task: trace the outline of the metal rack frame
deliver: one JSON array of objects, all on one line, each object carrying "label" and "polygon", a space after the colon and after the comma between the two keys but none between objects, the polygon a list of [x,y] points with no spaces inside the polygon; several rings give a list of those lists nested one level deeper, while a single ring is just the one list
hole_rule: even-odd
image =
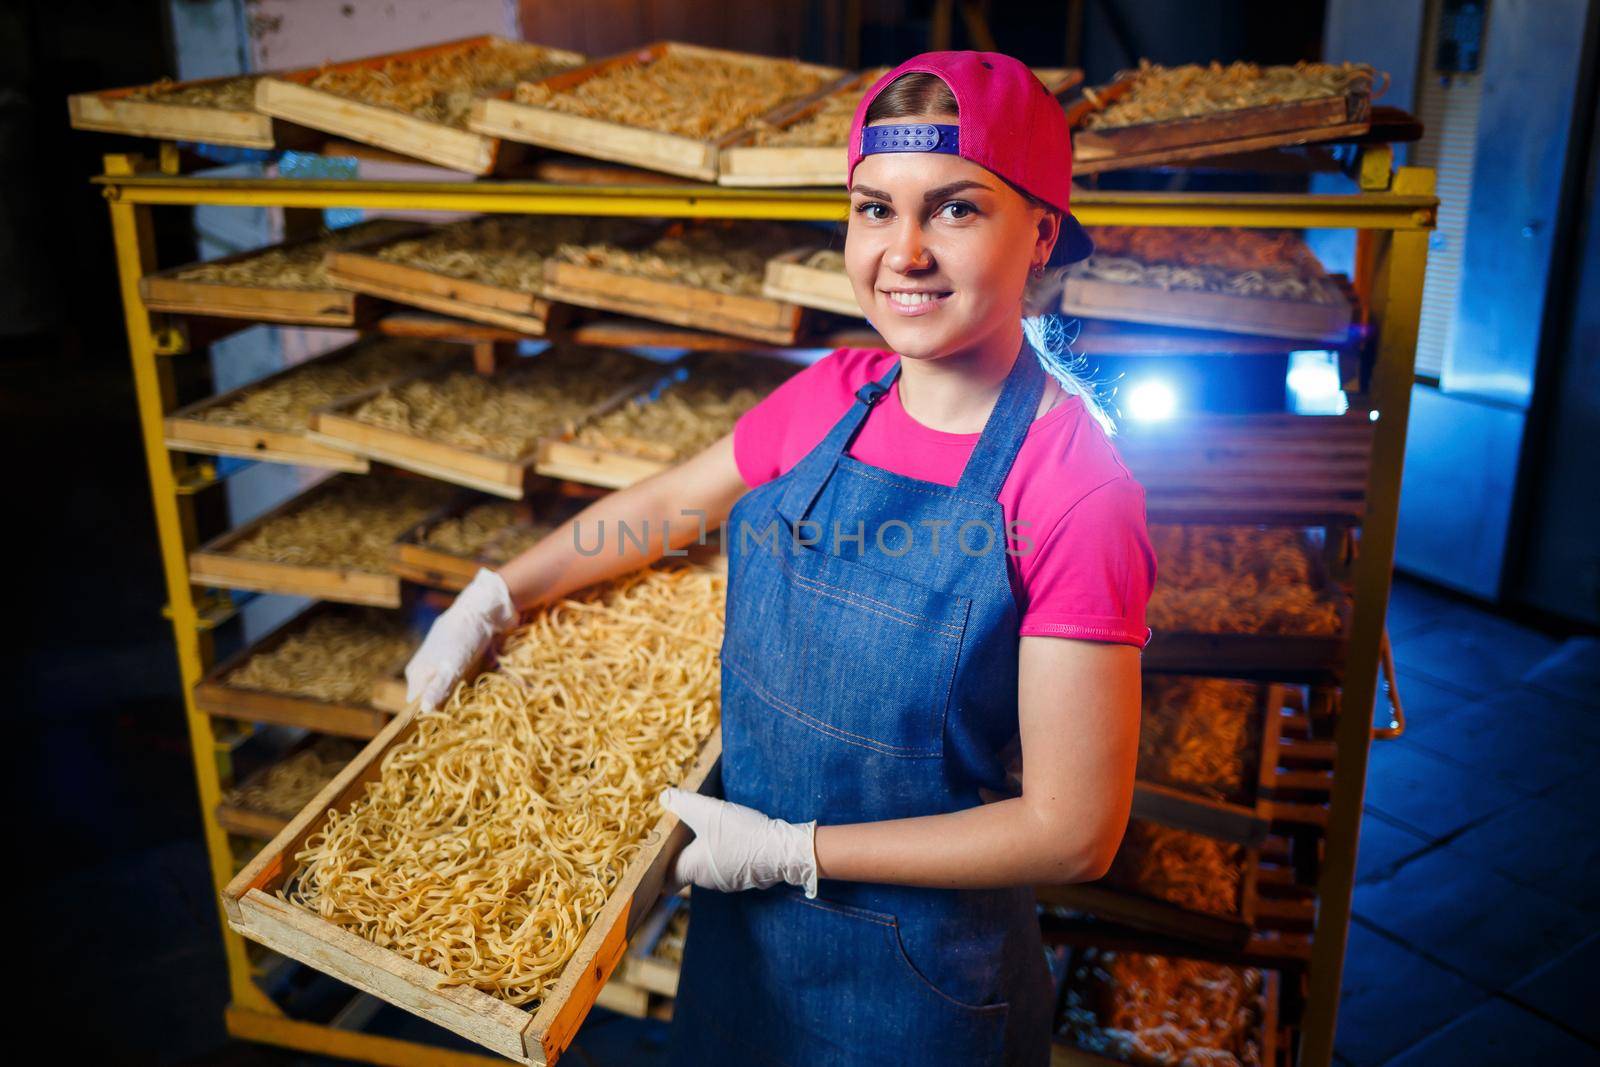
[{"label": "metal rack frame", "polygon": [[[231,843],[212,815],[231,774],[230,747],[219,740],[211,717],[195,708],[192,690],[214,659],[210,631],[232,613],[229,600],[190,584],[186,556],[197,540],[192,496],[218,482],[214,465],[166,449],[162,420],[176,405],[169,358],[188,351],[186,337],[167,317],[146,311],[139,295],[139,279],[156,269],[151,209],[160,206],[228,205],[304,209],[343,207],[547,214],[837,220],[845,216],[849,199],[843,191],[746,190],[693,185],[597,186],[478,181],[466,183],[228,179],[181,176],[175,146],[162,144],[158,162],[131,155],[108,155],[99,183],[108,201],[134,379],[173,626],[212,876],[217,894],[233,875]],[[1087,225],[1351,228],[1359,230],[1357,288],[1370,312],[1376,355],[1364,402],[1382,416],[1376,422],[1361,543],[1354,574],[1355,603],[1341,715],[1335,728],[1338,757],[1318,893],[1318,912],[1299,1056],[1300,1067],[1326,1067],[1331,1061],[1386,610],[1389,596],[1398,504],[1428,238],[1438,208],[1431,169],[1394,166],[1387,145],[1367,145],[1353,169],[1361,191],[1348,195],[1074,192],[1074,214]],[[292,1019],[256,984],[244,940],[222,923],[231,995],[226,1027],[237,1037],[380,1064],[496,1064],[500,1059]]]}]

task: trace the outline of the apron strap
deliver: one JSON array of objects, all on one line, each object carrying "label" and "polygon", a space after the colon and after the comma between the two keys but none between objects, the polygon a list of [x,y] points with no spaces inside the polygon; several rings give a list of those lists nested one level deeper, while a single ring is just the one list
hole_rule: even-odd
[{"label": "apron strap", "polygon": [[1042,396],[1047,375],[1034,349],[1025,339],[958,483],[957,492],[965,497],[987,500],[996,499],[1032,423]]},{"label": "apron strap", "polygon": [[849,448],[872,406],[882,399],[899,375],[900,360],[896,359],[895,363],[881,379],[863,384],[856,392],[856,400],[845,412],[818,446],[801,459],[792,471],[788,486],[777,504],[778,513],[791,523],[795,523],[806,516],[820,491],[837,465],[838,459]]}]

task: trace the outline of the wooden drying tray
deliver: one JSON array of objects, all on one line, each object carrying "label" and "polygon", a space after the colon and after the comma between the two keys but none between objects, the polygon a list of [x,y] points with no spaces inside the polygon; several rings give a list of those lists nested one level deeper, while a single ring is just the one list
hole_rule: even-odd
[{"label": "wooden drying tray", "polygon": [[[229,803],[227,792],[214,809],[215,821],[228,833],[269,842],[288,825],[290,819],[271,811]],[[314,746],[318,737],[312,735],[303,738],[274,760],[251,775],[243,785],[248,785],[263,779],[278,765]]]},{"label": "wooden drying tray", "polygon": [[500,565],[486,554],[514,532],[523,532],[536,523],[580,510],[585,502],[574,498],[550,494],[514,503],[516,521],[493,535],[474,558],[459,556],[427,544],[427,533],[442,522],[462,515],[485,502],[482,498],[468,499],[446,514],[432,517],[406,533],[393,547],[392,568],[404,580],[432,588],[458,592],[469,584],[480,568],[494,568]]},{"label": "wooden drying tray", "polygon": [[765,297],[732,294],[676,282],[664,281],[552,260],[546,263],[546,292],[552,299],[585,307],[611,311],[710,332],[728,334],[780,346],[794,345],[801,333],[804,310],[798,305]]},{"label": "wooden drying tray", "polygon": [[[471,174],[486,175],[514,161],[496,137],[418,117],[399,110],[311,88],[309,83],[325,72],[377,67],[396,59],[408,60],[442,56],[494,41],[493,35],[480,35],[426,47],[264,77],[257,87],[256,106],[264,113],[292,120],[308,127]],[[549,48],[552,59],[579,65],[585,60],[581,54]]]},{"label": "wooden drying tray", "polygon": [[[313,418],[311,437],[316,441],[427,476],[514,500],[523,498],[529,489],[543,444],[539,441],[519,456],[510,459],[368,423],[355,418],[356,409],[381,392],[417,380],[446,377],[457,369],[425,371],[408,379],[360,393],[319,410]],[[596,405],[596,409],[615,402],[616,397],[632,396],[654,378],[648,373],[623,383],[611,396]],[[534,364],[512,368],[502,374],[525,374],[538,372]]]},{"label": "wooden drying tray", "polygon": [[274,518],[311,505],[351,475],[337,475],[321,481],[246,524],[223,534],[189,554],[190,580],[199,585],[256,591],[280,595],[309,597],[339,602],[393,608],[400,606],[400,579],[390,571],[372,572],[340,567],[282,563],[241,558],[230,553],[232,546],[250,536]]},{"label": "wooden drying tray", "polygon": [[[169,448],[192,453],[235,456],[263,461],[316,467],[352,473],[366,473],[371,467],[366,457],[315,442],[307,436],[309,430],[291,431],[209,422],[203,416],[207,410],[228,405],[242,396],[313,367],[322,366],[359,355],[364,342],[356,342],[241,387],[208,398],[175,412],[164,420],[165,443]],[[395,380],[405,375],[396,372]]]},{"label": "wooden drying tray", "polygon": [[[546,107],[516,102],[513,90],[475,101],[469,126],[480,133],[665,172],[707,182],[717,181],[719,152],[745,132],[739,129],[714,139],[699,139],[655,129],[560,112]],[[619,68],[646,65],[672,53],[754,67],[775,66],[784,62],[770,57],[662,40],[549,77],[537,83],[559,93]],[[834,82],[845,75],[842,70],[803,63],[798,65]]]},{"label": "wooden drying tray", "polygon": [[[1254,967],[1262,972],[1260,1029],[1257,1038],[1257,1046],[1260,1050],[1259,1063],[1262,1067],[1279,1067],[1278,1054],[1281,978],[1277,971]],[[1129,1067],[1127,1061],[1083,1049],[1059,1037],[1052,1043],[1050,1067]]]},{"label": "wooden drying tray", "polygon": [[[72,128],[170,140],[260,149],[309,147],[317,140],[310,131],[285,123],[255,110],[233,110],[187,104],[164,103],[157,99],[141,99],[132,95],[150,86],[135,86],[69,95],[67,100]],[[171,83],[174,90],[217,86],[251,75],[238,75]]]},{"label": "wooden drying tray", "polygon": [[1190,788],[1143,779],[1136,780],[1132,816],[1249,846],[1258,846],[1266,839],[1273,820],[1273,787],[1277,780],[1279,737],[1283,716],[1284,687],[1258,684],[1256,714],[1260,725],[1256,756],[1257,776],[1246,788],[1247,798],[1230,800],[1213,798]]},{"label": "wooden drying tray", "polygon": [[[770,187],[845,186],[848,153],[846,145],[763,145],[752,143],[759,129],[789,127],[809,119],[835,95],[863,94],[875,80],[872,69],[851,73],[836,83],[797,100],[785,103],[767,113],[758,123],[736,133],[719,152],[716,182],[730,187]],[[1034,73],[1051,93],[1058,96],[1082,82],[1082,70],[1067,68],[1034,68]],[[845,314],[860,314],[857,309]]]},{"label": "wooden drying tray", "polygon": [[552,303],[541,294],[443,274],[419,266],[386,260],[375,254],[376,249],[366,248],[332,252],[327,259],[327,275],[333,281],[349,290],[462,319],[499,326],[527,336],[543,337],[551,323]]},{"label": "wooden drying tray", "polygon": [[[1362,79],[1341,95],[1221,111],[1208,115],[1101,130],[1082,129],[1082,121],[1097,108],[1085,95],[1066,110],[1069,124],[1073,129],[1073,171],[1076,176],[1137,167],[1150,167],[1222,155],[1366,135],[1370,127],[1371,83]],[[1132,90],[1136,78],[1131,76],[1095,90],[1104,108]]]},{"label": "wooden drying tray", "polygon": [[1219,915],[1187,908],[1134,890],[1115,887],[1103,880],[1057,886],[1038,886],[1037,893],[1039,901],[1092,913],[1106,919],[1175,936],[1237,948],[1246,945],[1255,924],[1259,881],[1263,862],[1261,846],[1243,846],[1244,860],[1237,911],[1230,915]]},{"label": "wooden drying tray", "polygon": [[322,733],[367,740],[377,735],[390,719],[390,714],[370,703],[336,702],[310,697],[230,685],[226,678],[254,657],[270,652],[323,616],[339,613],[339,606],[320,602],[301,611],[256,642],[213,668],[193,687],[196,709],[211,715],[247,721],[300,727]]},{"label": "wooden drying tray", "polygon": [[763,286],[763,294],[772,299],[857,318],[864,317],[849,278],[844,272],[805,266],[803,261],[820,249],[815,246],[788,251],[768,261]]},{"label": "wooden drying tray", "polygon": [[[315,290],[256,284],[239,285],[181,278],[182,273],[202,264],[189,264],[140,278],[139,292],[148,310],[181,314],[254,320],[277,323],[348,327],[366,324],[374,317],[378,303],[331,282]],[[391,241],[419,231],[417,224],[390,219],[374,219],[351,228],[351,242]],[[206,262],[221,265],[243,262],[267,253],[311,244],[324,238],[312,237],[239,253]]]},{"label": "wooden drying tray", "polygon": [[1363,517],[1374,425],[1362,411],[1338,416],[1305,416],[1277,413],[1250,415],[1193,415],[1147,424],[1131,423],[1117,439],[1120,456],[1147,491],[1147,518],[1153,522],[1346,526],[1360,522]]},{"label": "wooden drying tray", "polygon": [[[465,1037],[521,1064],[553,1065],[569,1045],[599,993],[627,950],[629,940],[660,895],[668,866],[690,835],[671,812],[661,815],[550,992],[533,1013],[468,986],[442,986],[440,973],[368,941],[276,896],[298,869],[294,857],[308,837],[324,826],[329,809],[344,810],[360,798],[367,783],[377,780],[385,753],[416,729],[414,710],[396,717],[221,893],[228,924],[240,934]],[[679,788],[699,792],[715,772],[721,753],[721,729],[713,733],[688,767]]]},{"label": "wooden drying tray", "polygon": [[1201,290],[1171,289],[1110,281],[1066,273],[1059,310],[1070,316],[1205,330],[1218,330],[1249,335],[1337,344],[1348,341],[1353,311],[1347,299],[1331,304]]}]

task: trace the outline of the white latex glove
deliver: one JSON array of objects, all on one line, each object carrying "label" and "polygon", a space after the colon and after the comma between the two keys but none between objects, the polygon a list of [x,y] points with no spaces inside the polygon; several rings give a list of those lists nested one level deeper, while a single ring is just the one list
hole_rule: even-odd
[{"label": "white latex glove", "polygon": [[671,787],[660,795],[662,805],[679,816],[696,834],[680,854],[667,880],[667,891],[674,894],[686,883],[730,893],[753,888],[764,889],[783,881],[803,888],[808,899],[816,896],[818,875],[814,847],[815,821],[799,824],[773,819],[751,808]]},{"label": "white latex glove", "polygon": [[420,647],[405,667],[408,703],[420,700],[423,711],[431,711],[445,699],[467,668],[487,647],[497,633],[513,624],[518,618],[506,581],[489,569],[480,569],[471,582],[433,624]]}]

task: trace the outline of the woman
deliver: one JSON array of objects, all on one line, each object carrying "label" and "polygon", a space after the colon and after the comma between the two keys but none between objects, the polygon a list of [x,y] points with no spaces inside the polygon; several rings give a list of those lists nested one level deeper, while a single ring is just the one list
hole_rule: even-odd
[{"label": "woman", "polygon": [[[436,624],[407,671],[413,697],[435,705],[481,647],[524,610],[649,562],[696,539],[699,510],[722,534],[730,560],[722,688],[724,801],[668,789],[662,799],[697,835],[676,861],[674,881],[695,885],[672,1039],[677,1064],[1047,1063],[1052,998],[1031,887],[1098,878],[1109,867],[1129,817],[1137,745],[1144,611],[1155,576],[1141,488],[1118,459],[1096,401],[1060,363],[1025,340],[1022,304],[1028,280],[1093,248],[1069,212],[1070,143],[1061,107],[1021,62],[998,53],[942,52],[918,56],[885,75],[862,98],[851,130],[846,268],[863,311],[894,351],[839,349],[789,380],[697,457],[590,505],[575,521],[590,528],[649,522],[650,544],[582,556],[567,536],[547,538],[495,574],[484,570]],[[1022,789],[1001,797],[1020,744]]]}]

